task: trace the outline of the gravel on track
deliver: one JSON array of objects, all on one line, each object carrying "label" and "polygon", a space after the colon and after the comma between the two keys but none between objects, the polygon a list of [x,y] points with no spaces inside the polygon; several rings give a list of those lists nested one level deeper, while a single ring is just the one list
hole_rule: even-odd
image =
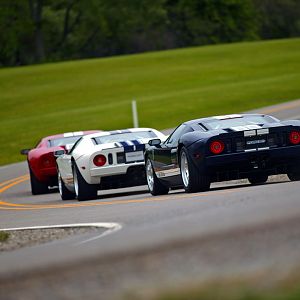
[{"label": "gravel on track", "polygon": [[0,242],[0,252],[7,251],[15,250],[20,248],[32,246],[49,242],[62,239],[79,234],[89,233],[94,232],[104,232],[103,228],[95,227],[73,227],[69,228],[58,228],[36,229],[29,229],[19,230],[5,231],[10,235],[6,241]]}]

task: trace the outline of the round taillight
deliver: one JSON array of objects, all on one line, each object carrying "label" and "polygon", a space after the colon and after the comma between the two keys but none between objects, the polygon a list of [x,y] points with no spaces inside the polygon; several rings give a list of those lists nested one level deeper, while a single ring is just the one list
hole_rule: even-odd
[{"label": "round taillight", "polygon": [[51,161],[48,159],[44,159],[43,162],[44,167],[50,167],[51,165]]},{"label": "round taillight", "polygon": [[55,162],[53,153],[47,153],[43,155],[42,154],[40,161],[41,167],[44,168],[48,168],[55,167]]},{"label": "round taillight", "polygon": [[210,151],[214,154],[219,154],[223,152],[225,147],[224,143],[221,141],[213,141],[212,143],[211,141],[210,147]]},{"label": "round taillight", "polygon": [[104,155],[100,154],[101,155],[96,155],[93,160],[93,162],[96,166],[100,167],[104,165],[105,165],[106,161],[106,157]]},{"label": "round taillight", "polygon": [[296,145],[300,143],[300,132],[298,131],[292,131],[289,136],[289,139],[292,144]]}]

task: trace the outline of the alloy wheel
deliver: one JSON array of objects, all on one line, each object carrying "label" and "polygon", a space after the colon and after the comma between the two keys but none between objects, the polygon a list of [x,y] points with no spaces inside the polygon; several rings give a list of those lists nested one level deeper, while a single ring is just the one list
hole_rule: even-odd
[{"label": "alloy wheel", "polygon": [[189,184],[189,173],[188,162],[187,157],[185,152],[182,152],[181,157],[181,165],[180,163],[181,170],[181,174],[184,185],[186,188]]},{"label": "alloy wheel", "polygon": [[58,173],[58,186],[60,195],[62,195],[62,181],[60,173]]},{"label": "alloy wheel", "polygon": [[76,196],[78,196],[79,187],[78,186],[78,180],[77,173],[74,167],[73,178],[74,176],[74,187]]},{"label": "alloy wheel", "polygon": [[154,180],[153,169],[150,161],[148,158],[146,168],[146,173],[148,186],[151,192],[152,191],[153,191],[154,184]]}]

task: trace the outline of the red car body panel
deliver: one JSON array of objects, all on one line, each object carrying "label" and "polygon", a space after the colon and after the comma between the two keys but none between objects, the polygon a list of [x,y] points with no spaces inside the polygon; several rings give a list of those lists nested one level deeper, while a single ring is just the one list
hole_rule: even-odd
[{"label": "red car body panel", "polygon": [[[56,163],[56,159],[54,155],[54,151],[64,149],[65,145],[55,146],[50,146],[50,141],[65,137],[65,134],[56,134],[58,135],[53,135],[45,137],[39,142],[35,149],[31,149],[28,153],[27,158],[29,166],[31,170],[38,180],[45,183],[49,183],[50,186],[53,181],[56,181],[57,173]],[[80,136],[92,133],[99,132],[99,130],[92,130],[90,131],[82,131],[83,134]],[[73,136],[77,136],[76,134]]]}]

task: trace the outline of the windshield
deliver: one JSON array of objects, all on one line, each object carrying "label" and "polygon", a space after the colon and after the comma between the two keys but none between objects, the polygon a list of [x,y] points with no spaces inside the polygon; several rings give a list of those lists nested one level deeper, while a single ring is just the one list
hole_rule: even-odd
[{"label": "windshield", "polygon": [[145,139],[149,139],[157,137],[155,133],[152,131],[140,131],[138,132],[130,132],[113,134],[104,136],[96,137],[94,139],[96,143],[97,144],[101,144],[126,141],[132,140]]},{"label": "windshield", "polygon": [[63,137],[55,139],[49,140],[49,143],[50,147],[60,146],[64,146],[68,144],[74,144],[76,141],[82,137],[82,135],[78,136],[64,137]]},{"label": "windshield", "polygon": [[257,125],[262,125],[266,123],[272,123],[277,122],[277,120],[269,116],[259,116],[254,115],[252,116],[243,116],[234,118],[222,119],[211,119],[206,121],[199,125],[203,125],[207,128],[211,130],[221,129],[225,129],[230,128],[242,126]]}]

